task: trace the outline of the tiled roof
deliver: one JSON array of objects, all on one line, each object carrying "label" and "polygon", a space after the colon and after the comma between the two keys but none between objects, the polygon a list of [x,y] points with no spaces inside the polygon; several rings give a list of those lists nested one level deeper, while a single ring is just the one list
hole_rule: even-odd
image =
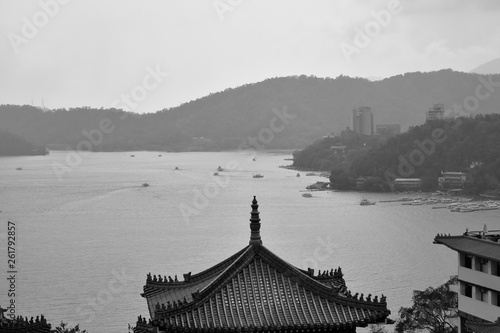
[{"label": "tiled roof", "polygon": [[5,309],[0,308],[0,333],[47,333],[51,332],[51,325],[47,323],[44,317],[39,318],[38,315],[35,320],[33,317],[29,320],[20,316],[15,319],[9,319],[4,316],[3,313],[6,312]]},{"label": "tiled roof", "polygon": [[495,238],[491,239],[485,238],[481,238],[474,235],[449,236],[443,235],[437,235],[433,241],[438,244],[442,244],[456,251],[478,256],[486,258],[492,260],[500,261],[500,244]]},{"label": "tiled roof", "polygon": [[[208,277],[194,282],[190,281],[166,284],[177,284],[179,288],[166,288],[161,291],[157,289],[152,293],[152,283],[147,283],[144,288],[154,325],[170,327],[170,331],[179,328],[201,330],[220,328],[234,328],[251,327],[263,329],[271,327],[292,328],[298,326],[322,326],[332,328],[363,326],[369,323],[383,321],[390,313],[384,302],[354,298],[346,290],[342,290],[342,284],[336,279],[328,279],[314,278],[282,260],[262,245],[250,245],[231,258],[231,262],[203,272]],[[338,289],[327,285],[337,282]],[[217,272],[216,276],[211,274]]]},{"label": "tiled roof", "polygon": [[350,330],[358,326],[365,326],[370,323],[383,322],[390,313],[383,295],[380,299],[376,296],[372,299],[371,294],[366,297],[348,291],[340,268],[315,275],[312,269],[302,270],[284,261],[262,245],[260,234],[260,222],[257,202],[254,197],[250,222],[251,234],[249,245],[215,266],[195,275],[185,274],[183,282],[175,278],[148,275],[142,296],[146,298],[152,322],[147,324],[145,318],[139,318],[134,333],[149,333],[154,326],[168,332],[253,331],[287,330],[292,331],[312,328],[319,331]]}]

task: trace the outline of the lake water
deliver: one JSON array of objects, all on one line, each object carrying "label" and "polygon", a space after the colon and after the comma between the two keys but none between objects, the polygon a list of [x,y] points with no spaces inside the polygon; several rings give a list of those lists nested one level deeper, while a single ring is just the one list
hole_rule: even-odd
[{"label": "lake water", "polygon": [[[234,152],[159,153],[151,152],[116,153],[92,153],[78,162],[65,152],[52,152],[48,156],[0,158],[0,240],[1,244],[0,303],[4,308],[10,300],[8,296],[6,236],[8,220],[14,222],[17,228],[16,241],[16,313],[26,316],[44,314],[53,327],[63,320],[92,332],[127,332],[127,324],[134,324],[138,315],[148,315],[146,301],[140,295],[148,273],[183,277],[183,273],[201,271],[223,260],[248,244],[251,199],[257,195],[262,226],[261,235],[265,246],[292,264],[302,268],[331,269],[341,265],[349,290],[360,293],[385,294],[394,319],[400,307],[410,305],[413,290],[441,284],[457,272],[456,252],[432,243],[436,233],[461,234],[467,228],[481,231],[485,222],[490,229],[500,229],[500,210],[464,214],[423,206],[404,206],[399,203],[378,203],[372,206],[360,206],[361,192],[314,192],[312,198],[303,198],[301,190],[324,177],[310,176],[295,177],[297,172],[277,167],[289,163],[290,153],[261,153],[254,162],[250,155]],[[378,201],[398,198],[397,194],[365,194],[368,199]],[[213,176],[218,166],[234,169]],[[258,173],[265,176],[259,179],[251,177]]]}]

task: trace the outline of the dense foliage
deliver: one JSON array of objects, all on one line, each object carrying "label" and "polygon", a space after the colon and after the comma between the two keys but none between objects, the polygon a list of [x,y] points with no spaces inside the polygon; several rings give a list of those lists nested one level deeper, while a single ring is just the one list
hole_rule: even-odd
[{"label": "dense foliage", "polygon": [[458,333],[458,328],[450,320],[458,316],[458,297],[456,292],[450,290],[450,286],[454,285],[458,281],[456,276],[437,288],[429,287],[424,291],[414,291],[413,298],[413,305],[410,307],[402,307],[399,311],[399,318],[396,324],[395,331],[399,333],[408,332],[413,332],[425,330],[431,333]]},{"label": "dense foliage", "polygon": [[45,147],[36,145],[29,142],[23,138],[16,135],[10,133],[6,131],[0,130],[0,156],[30,155],[44,155],[48,153]]},{"label": "dense foliage", "polygon": [[491,115],[479,115],[473,118],[459,118],[452,120],[445,120],[428,122],[423,125],[411,128],[408,132],[389,139],[386,143],[369,151],[361,157],[354,160],[349,171],[353,178],[361,176],[366,177],[370,176],[385,180],[388,184],[398,177],[417,177],[422,179],[422,188],[427,189],[437,188],[437,180],[442,171],[450,171],[465,172],[470,175],[466,189],[472,193],[479,193],[489,190],[500,189],[500,126],[500,114]]},{"label": "dense foliage", "polygon": [[[374,82],[365,79],[340,76],[334,79],[309,76],[298,76],[275,78],[222,91],[178,106],[153,113],[140,115],[115,109],[97,109],[85,107],[47,111],[30,106],[20,106],[6,105],[0,106],[0,128],[42,145],[69,145],[72,149],[85,140],[91,142],[93,151],[148,150],[202,150],[235,149],[243,145],[252,145],[249,138],[257,140],[253,148],[263,149],[278,148],[301,148],[331,132],[339,132],[350,126],[350,112],[355,105],[371,105],[376,124],[400,124],[403,128],[423,122],[427,108],[440,101],[447,106],[457,103],[457,96],[466,96],[474,92],[479,82],[476,74],[456,72],[449,70],[428,73],[409,73]],[[500,94],[492,94],[489,98],[481,101],[481,112],[486,114],[497,111],[500,103]],[[110,119],[109,132],[101,131],[102,139],[98,132],[102,119]],[[276,114],[282,114],[284,109],[292,118],[283,120]],[[493,82],[500,82],[500,75],[494,75]],[[83,132],[92,133],[93,143]]]}]

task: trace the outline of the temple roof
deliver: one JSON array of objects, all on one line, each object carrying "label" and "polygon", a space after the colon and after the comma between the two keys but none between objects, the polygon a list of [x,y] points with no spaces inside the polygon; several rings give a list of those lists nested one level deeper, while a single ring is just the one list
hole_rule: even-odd
[{"label": "temple roof", "polygon": [[7,318],[4,314],[7,310],[0,307],[0,333],[28,333],[47,333],[51,332],[51,325],[47,323],[47,321],[42,314],[40,318],[38,315],[35,319],[32,316],[30,320],[26,317],[18,316],[14,319]]},{"label": "temple roof", "polygon": [[[184,330],[205,331],[216,329],[241,330],[291,329],[299,327],[311,327],[329,329],[341,329],[367,325],[368,323],[381,322],[390,314],[384,296],[380,299],[355,295],[348,291],[340,268],[328,270],[316,275],[312,269],[302,270],[281,259],[264,246],[260,237],[260,223],[255,196],[252,204],[251,235],[249,244],[235,254],[218,264],[195,275],[184,274],[184,281],[149,274],[142,294],[147,300],[153,326],[157,326],[170,331]],[[151,326],[147,324],[145,319],[140,318],[135,332],[148,332]]]},{"label": "temple roof", "polygon": [[438,244],[442,244],[456,251],[482,257],[491,260],[500,261],[500,234],[494,233],[497,231],[473,231],[471,232],[467,231],[462,235],[455,236],[438,234],[434,239],[434,243]]}]

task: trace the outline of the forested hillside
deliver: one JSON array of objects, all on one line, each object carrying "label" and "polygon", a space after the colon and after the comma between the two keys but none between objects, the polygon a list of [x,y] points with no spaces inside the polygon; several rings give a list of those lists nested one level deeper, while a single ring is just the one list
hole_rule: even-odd
[{"label": "forested hillside", "polygon": [[473,118],[460,118],[453,120],[432,121],[412,128],[407,132],[388,139],[386,143],[371,149],[354,160],[350,166],[343,170],[333,170],[331,180],[349,187],[354,187],[355,179],[360,176],[366,177],[372,177],[375,183],[382,184],[385,189],[389,189],[388,184],[397,177],[417,177],[422,179],[422,185],[424,189],[432,189],[437,187],[437,180],[442,171],[458,171],[468,173],[470,181],[467,185],[467,190],[471,193],[481,193],[488,190],[500,190],[500,113],[490,115],[478,115]]},{"label": "forested hillside", "polygon": [[45,147],[36,145],[29,142],[23,138],[0,129],[0,156],[30,155],[46,155],[47,151]]},{"label": "forested hillside", "polygon": [[[43,145],[52,144],[68,145],[73,148],[88,138],[89,133],[95,133],[92,149],[96,151],[141,150],[205,150],[234,149],[249,142],[248,138],[256,138],[260,148],[302,148],[332,132],[339,132],[350,126],[350,116],[352,108],[357,105],[371,106],[376,124],[400,123],[403,129],[423,123],[426,110],[435,103],[444,103],[447,108],[455,104],[462,105],[467,97],[473,95],[480,84],[477,74],[455,72],[450,69],[427,73],[409,73],[374,82],[364,79],[341,76],[334,79],[302,76],[274,78],[212,94],[176,107],[162,110],[154,113],[140,115],[113,109],[94,109],[86,107],[46,111],[30,106],[0,105],[0,128],[11,132]],[[488,114],[499,111],[500,93],[492,93],[488,98],[481,100],[476,113]],[[107,131],[101,131],[102,138],[95,132],[103,118],[109,127]],[[491,78],[493,82],[500,82],[500,74]],[[283,121],[284,112],[290,116]],[[500,90],[496,85],[491,88]]]}]

